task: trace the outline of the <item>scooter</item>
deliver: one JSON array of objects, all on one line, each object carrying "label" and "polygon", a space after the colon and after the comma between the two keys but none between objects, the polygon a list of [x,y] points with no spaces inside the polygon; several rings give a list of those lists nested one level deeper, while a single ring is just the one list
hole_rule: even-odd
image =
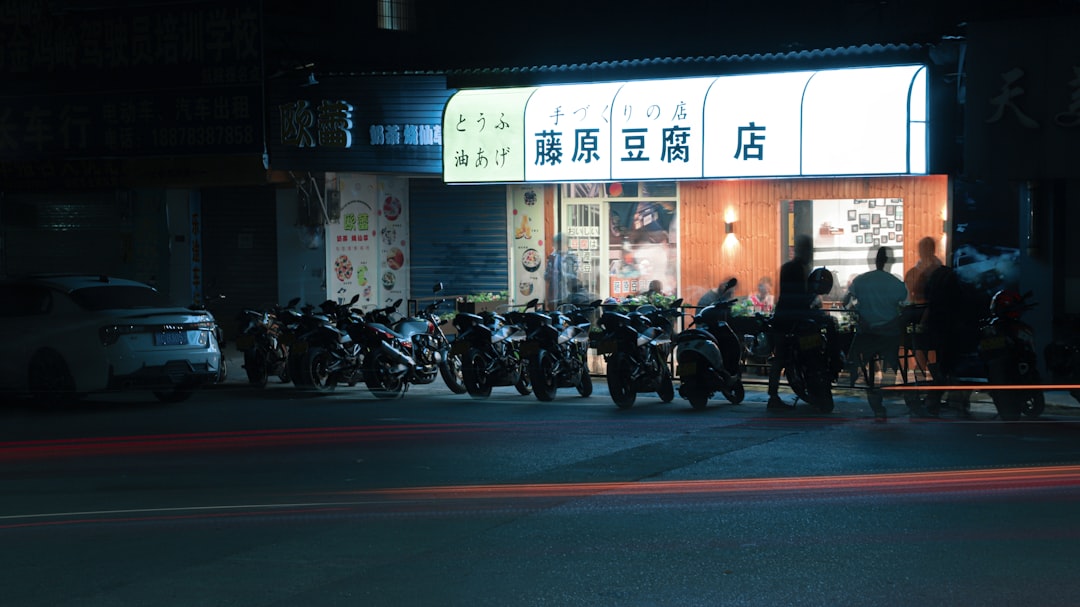
[{"label": "scooter", "polygon": [[981,325],[977,352],[980,360],[986,365],[989,392],[1001,420],[1014,421],[1024,416],[1033,419],[1037,418],[1043,413],[1045,406],[1045,397],[1042,390],[1005,389],[995,390],[992,386],[1014,386],[1041,383],[1038,373],[1034,331],[1032,327],[1021,319],[1023,313],[1036,305],[1028,300],[1030,292],[1022,295],[1011,288],[996,292],[991,301],[990,313]]},{"label": "scooter", "polygon": [[[697,311],[689,328],[679,333],[675,338],[677,370],[680,378],[679,395],[688,400],[693,408],[698,410],[706,408],[709,400],[718,391],[732,404],[740,404],[745,396],[745,388],[742,381],[742,364],[743,342],[728,323],[731,308],[737,300],[731,299],[712,304]],[[737,284],[737,279],[731,278],[722,289],[726,292]]]}]

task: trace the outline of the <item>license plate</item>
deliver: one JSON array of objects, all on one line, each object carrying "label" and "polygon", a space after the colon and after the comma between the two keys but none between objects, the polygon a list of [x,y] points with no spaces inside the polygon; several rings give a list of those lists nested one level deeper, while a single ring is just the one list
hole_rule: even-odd
[{"label": "license plate", "polygon": [[527,357],[536,355],[539,352],[540,348],[539,344],[535,342],[527,342],[522,343],[520,347],[520,355]]},{"label": "license plate", "polygon": [[450,352],[453,355],[463,355],[467,353],[470,348],[470,344],[463,340],[459,341],[456,341],[451,345]]},{"label": "license plate", "polygon": [[242,350],[248,350],[254,346],[255,340],[254,336],[247,334],[241,334],[236,339],[236,343],[237,349]]},{"label": "license plate", "polygon": [[696,362],[689,361],[684,363],[679,364],[677,369],[680,377],[690,376],[696,374],[697,370],[697,366]]},{"label": "license plate", "polygon": [[179,331],[169,331],[165,332],[159,332],[155,334],[155,345],[163,346],[176,345],[187,345],[187,337],[185,332]]}]

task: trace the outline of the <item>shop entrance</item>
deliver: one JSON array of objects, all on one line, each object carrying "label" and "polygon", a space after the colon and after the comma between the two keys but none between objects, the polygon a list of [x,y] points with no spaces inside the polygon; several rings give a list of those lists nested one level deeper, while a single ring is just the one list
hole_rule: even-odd
[{"label": "shop entrance", "polygon": [[675,182],[654,182],[626,183],[616,182],[604,184],[566,184],[561,187],[561,223],[568,249],[579,258],[579,280],[589,294],[601,299],[611,297],[621,300],[636,297],[646,292],[653,281],[659,281],[665,294],[673,295],[679,291],[678,252],[677,187]]}]

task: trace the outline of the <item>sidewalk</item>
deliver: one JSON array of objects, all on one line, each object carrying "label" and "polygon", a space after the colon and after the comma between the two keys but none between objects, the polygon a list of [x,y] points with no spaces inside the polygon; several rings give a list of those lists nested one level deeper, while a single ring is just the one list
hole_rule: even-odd
[{"label": "sidewalk", "polygon": [[[215,385],[219,387],[243,387],[249,385],[243,366],[243,354],[232,345],[225,348],[228,372],[225,382]],[[1047,410],[1074,410],[1080,414],[1080,403],[1066,390],[1045,390],[1044,394]],[[765,378],[757,375],[744,375],[744,381],[747,393],[766,393],[767,386]],[[858,386],[851,388],[836,386],[833,394],[838,398],[851,398],[864,399],[864,389]],[[607,395],[606,379],[601,375],[594,375],[593,380],[598,390]],[[990,396],[983,391],[977,390],[973,398],[980,402],[990,400]],[[786,384],[782,382],[781,386],[787,400],[793,399]],[[269,385],[283,385],[276,377],[270,377]],[[897,393],[891,398],[902,399],[902,394]]]}]

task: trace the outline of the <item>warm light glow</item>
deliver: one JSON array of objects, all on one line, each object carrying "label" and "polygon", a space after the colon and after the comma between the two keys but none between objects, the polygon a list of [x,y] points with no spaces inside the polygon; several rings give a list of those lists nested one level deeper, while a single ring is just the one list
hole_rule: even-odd
[{"label": "warm light glow", "polygon": [[728,207],[724,214],[724,219],[725,223],[733,223],[737,220],[734,208]]}]

